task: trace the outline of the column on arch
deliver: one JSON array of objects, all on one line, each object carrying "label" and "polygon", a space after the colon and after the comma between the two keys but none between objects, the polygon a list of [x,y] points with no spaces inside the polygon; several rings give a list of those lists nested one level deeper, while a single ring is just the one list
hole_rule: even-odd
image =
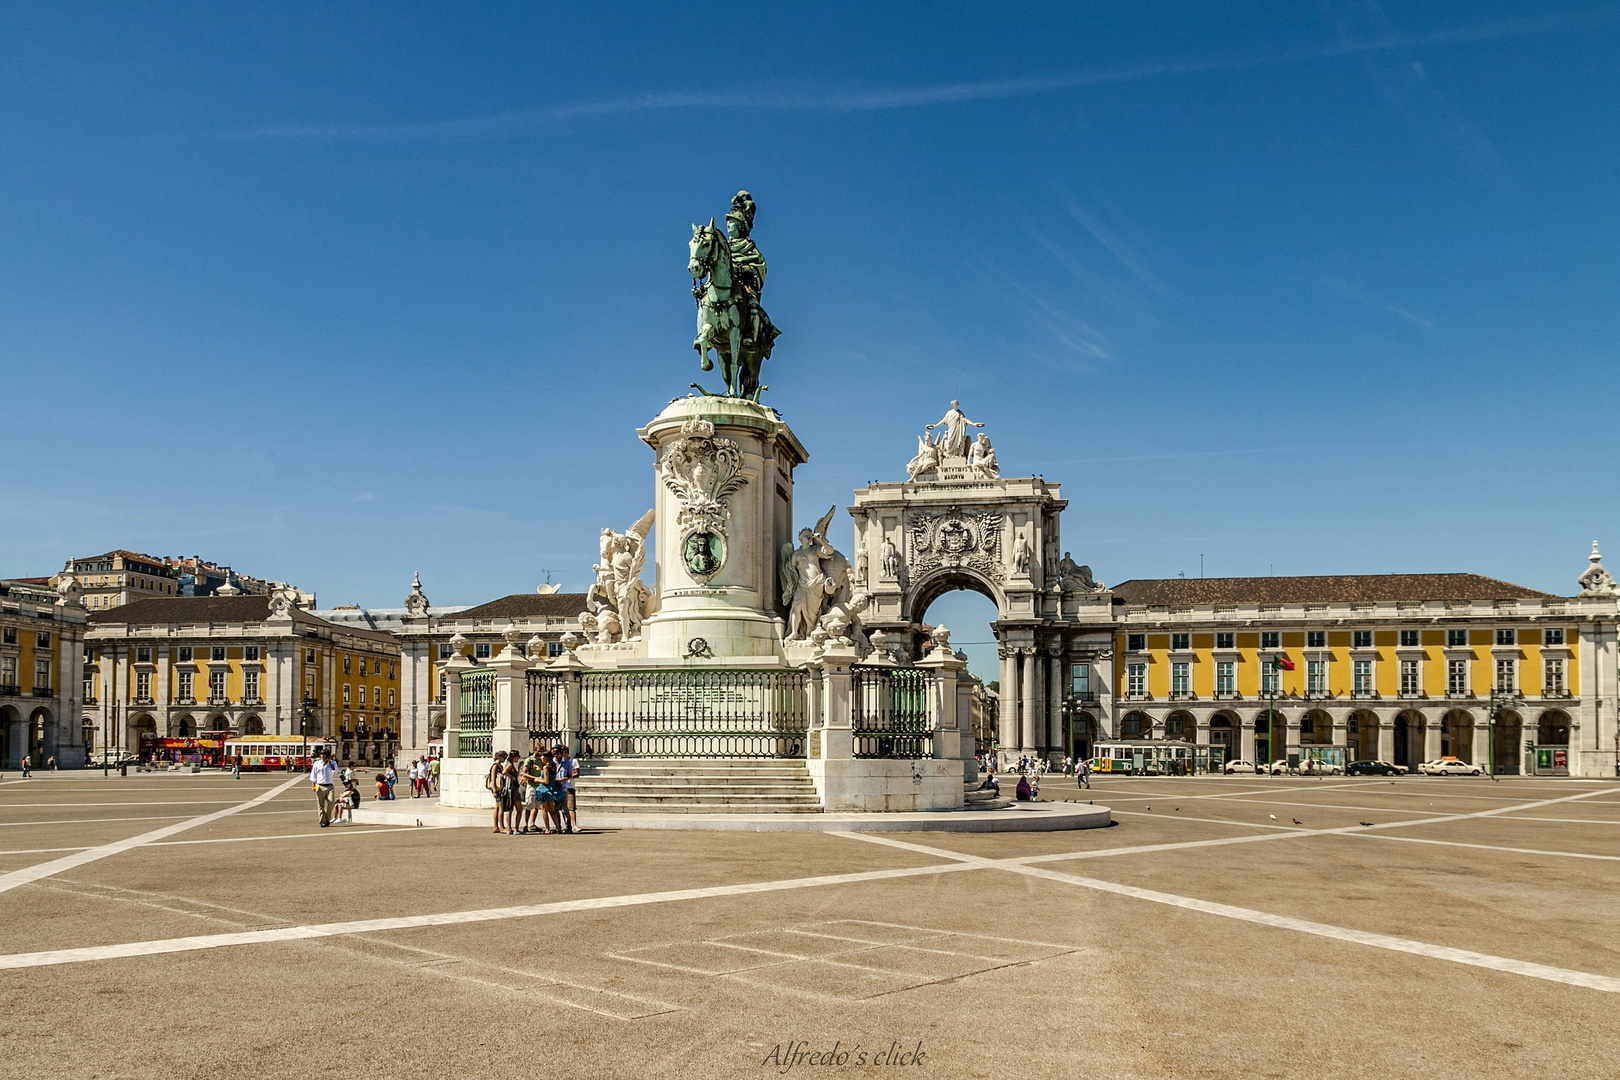
[{"label": "column on arch", "polygon": [[998,740],[1002,755],[1016,754],[1019,741],[1018,712],[1019,690],[1017,650],[1004,645],[999,651],[1000,669],[1000,680],[997,698],[998,712]]},{"label": "column on arch", "polygon": [[1048,659],[1048,676],[1046,680],[1047,735],[1046,746],[1049,756],[1054,755],[1061,757],[1068,752],[1062,730],[1063,719],[1061,710],[1062,690],[1064,685],[1063,660],[1060,644],[1053,644],[1053,650]]},{"label": "column on arch", "polygon": [[1025,647],[1020,650],[1022,703],[1020,752],[1035,753],[1040,748],[1041,719],[1039,686],[1041,681],[1039,657],[1036,647]]},{"label": "column on arch", "polygon": [[1423,752],[1422,761],[1431,761],[1441,757],[1443,716],[1438,719],[1426,715],[1423,719]]},{"label": "column on arch", "polygon": [[1378,725],[1376,759],[1394,763],[1394,717],[1387,715],[1379,714],[1377,720]]},{"label": "column on arch", "polygon": [[1256,738],[1253,718],[1247,718],[1239,717],[1237,734],[1240,741],[1239,758],[1251,762],[1256,762]]}]

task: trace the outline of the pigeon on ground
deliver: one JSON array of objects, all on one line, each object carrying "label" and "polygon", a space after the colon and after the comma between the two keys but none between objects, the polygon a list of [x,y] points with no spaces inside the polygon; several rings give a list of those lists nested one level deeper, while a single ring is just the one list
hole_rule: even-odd
[{"label": "pigeon on ground", "polygon": [[1296,826],[1303,825],[1303,822],[1299,819],[1293,817],[1292,821]]},{"label": "pigeon on ground", "polygon": [[1358,823],[1365,827],[1370,827],[1374,824],[1372,822],[1362,821]]},{"label": "pigeon on ground", "polygon": [[1180,809],[1178,805],[1177,807],[1173,807],[1175,812],[1179,812]]},{"label": "pigeon on ground", "polygon": [[1151,812],[1151,806],[1147,806],[1145,807],[1146,811]]},{"label": "pigeon on ground", "polygon": [[1274,814],[1268,814],[1268,818],[1272,820],[1276,820],[1276,815]]}]

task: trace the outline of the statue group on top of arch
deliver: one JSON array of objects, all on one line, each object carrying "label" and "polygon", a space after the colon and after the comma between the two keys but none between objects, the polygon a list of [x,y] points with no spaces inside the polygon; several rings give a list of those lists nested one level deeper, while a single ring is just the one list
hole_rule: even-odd
[{"label": "statue group on top of arch", "polygon": [[587,611],[580,616],[581,627],[595,644],[606,644],[639,639],[643,620],[653,612],[653,595],[640,576],[646,560],[646,538],[653,525],[656,511],[650,510],[624,533],[616,533],[606,527],[601,530],[599,549],[601,561],[592,567],[597,577],[588,590],[586,600]]},{"label": "statue group on top of arch", "polygon": [[[999,467],[994,449],[987,434],[981,430],[974,438],[968,438],[967,427],[984,428],[984,423],[970,421],[960,410],[960,401],[952,400],[950,408],[940,422],[926,425],[924,434],[918,437],[918,453],[907,465],[908,479],[913,482],[926,479],[937,481],[958,479],[987,480],[999,478]],[[938,435],[930,434],[937,429]]]},{"label": "statue group on top of arch", "polygon": [[837,509],[835,504],[813,528],[800,529],[797,549],[791,542],[784,543],[780,553],[779,570],[783,604],[788,608],[786,640],[820,642],[830,639],[840,639],[863,649],[870,647],[859,618],[870,604],[870,594],[858,585],[857,576],[849,560],[833,548],[826,534]]}]

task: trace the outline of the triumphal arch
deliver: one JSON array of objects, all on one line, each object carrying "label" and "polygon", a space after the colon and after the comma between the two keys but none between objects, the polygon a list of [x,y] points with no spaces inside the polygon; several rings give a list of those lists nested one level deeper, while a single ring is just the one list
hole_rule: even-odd
[{"label": "triumphal arch", "polygon": [[854,521],[856,573],[871,597],[863,621],[870,637],[902,657],[925,647],[931,629],[922,622],[929,606],[946,592],[963,589],[981,593],[996,605],[995,631],[1000,659],[999,745],[1005,758],[1062,754],[1067,748],[1065,720],[1095,719],[1108,675],[1104,662],[1112,658],[1112,594],[1062,547],[1061,516],[1067,505],[1057,485],[1037,476],[1003,477],[990,436],[953,401],[942,420],[925,427],[904,481],[874,482],[856,491],[849,512]]}]

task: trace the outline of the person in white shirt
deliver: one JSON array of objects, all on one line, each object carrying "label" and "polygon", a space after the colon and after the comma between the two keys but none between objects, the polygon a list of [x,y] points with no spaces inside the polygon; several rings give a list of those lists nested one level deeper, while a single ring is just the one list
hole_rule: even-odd
[{"label": "person in white shirt", "polygon": [[419,797],[418,778],[419,780],[419,767],[417,761],[413,760],[408,767],[407,776],[413,795],[413,799]]},{"label": "person in white shirt", "polygon": [[310,779],[317,799],[320,827],[329,827],[335,807],[334,784],[336,778],[337,768],[331,757],[330,748],[322,747],[320,754],[311,764]]},{"label": "person in white shirt", "polygon": [[574,833],[579,830],[575,793],[575,782],[578,775],[578,762],[570,756],[567,746],[560,743],[557,747],[557,779],[561,782],[563,799],[557,808],[561,822],[565,827],[565,832]]}]

